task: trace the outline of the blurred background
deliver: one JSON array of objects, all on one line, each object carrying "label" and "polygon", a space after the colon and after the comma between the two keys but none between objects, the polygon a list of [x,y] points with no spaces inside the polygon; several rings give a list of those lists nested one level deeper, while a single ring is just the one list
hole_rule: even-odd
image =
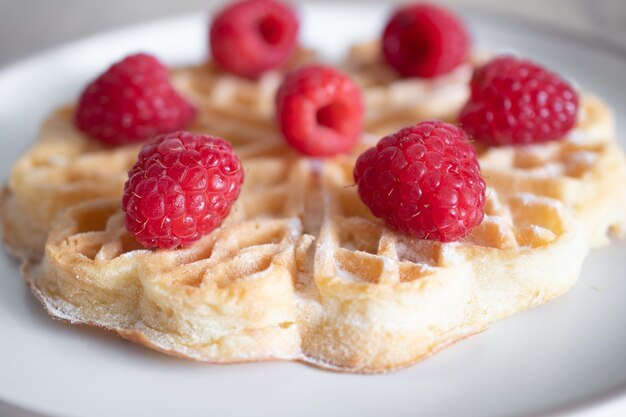
[{"label": "blurred background", "polygon": [[[0,67],[32,54],[66,42],[109,29],[171,16],[196,12],[207,12],[225,1],[207,0],[0,0]],[[533,0],[513,1],[491,0],[448,0],[443,3],[461,11],[465,8],[482,9],[492,12],[503,13],[576,31],[584,35],[598,37],[626,53],[626,0]],[[353,0],[352,3],[373,2],[378,0]],[[302,3],[308,0],[290,0],[294,3]],[[437,0],[429,0],[436,3],[442,3]],[[335,2],[344,0],[329,0]]]}]

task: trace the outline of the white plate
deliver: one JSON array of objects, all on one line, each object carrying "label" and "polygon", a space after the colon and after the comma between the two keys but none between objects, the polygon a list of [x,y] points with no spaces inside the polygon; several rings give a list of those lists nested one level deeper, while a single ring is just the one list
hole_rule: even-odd
[{"label": "white plate", "polygon": [[[164,356],[100,331],[68,325],[49,319],[21,282],[16,263],[4,254],[0,256],[0,387],[0,415],[18,414],[18,408],[62,416],[184,415],[325,416],[458,416],[513,417],[579,413],[586,406],[626,415],[626,258],[626,242],[619,242],[609,248],[596,251],[586,260],[580,282],[570,293],[546,305],[494,325],[490,330],[471,338],[410,369],[387,375],[365,376],[330,373],[295,363],[265,363],[227,366],[209,366]],[[0,72],[0,166],[2,178],[6,178],[11,164],[35,137],[41,119],[56,106],[72,100],[86,80],[126,53],[143,50],[155,53],[171,64],[200,61],[205,53],[206,16],[193,16],[167,20],[91,38],[41,55]],[[617,114],[626,115],[626,56],[552,30],[480,13],[465,12],[480,47],[518,50],[576,80],[584,89],[596,92],[613,106]],[[387,12],[379,6],[308,6],[303,12],[305,42],[336,57],[351,42],[375,37]],[[620,134],[626,134],[623,118],[618,126]]]}]

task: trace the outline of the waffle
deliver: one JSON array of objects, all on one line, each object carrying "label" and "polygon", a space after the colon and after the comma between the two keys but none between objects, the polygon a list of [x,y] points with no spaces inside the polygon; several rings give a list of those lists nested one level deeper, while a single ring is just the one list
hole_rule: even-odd
[{"label": "waffle", "polygon": [[502,199],[496,189],[489,190],[485,221],[466,240],[449,244],[411,239],[386,228],[379,219],[371,218],[352,184],[353,157],[319,163],[305,159],[261,158],[244,163],[248,180],[233,211],[221,227],[190,248],[170,251],[143,250],[126,232],[118,200],[92,200],[74,206],[64,212],[51,230],[43,263],[25,269],[27,282],[53,315],[74,322],[103,326],[139,343],[167,353],[208,362],[226,363],[275,359],[304,361],[324,368],[354,372],[383,372],[407,366],[462,338],[485,329],[489,323],[554,298],[568,290],[575,281],[588,248],[585,237],[560,201],[530,194],[514,194]]},{"label": "waffle", "polygon": [[454,120],[469,97],[469,84],[475,64],[472,60],[464,63],[450,73],[430,79],[410,78],[400,78],[397,74],[383,59],[379,40],[352,46],[342,66],[345,71],[349,73],[362,89],[366,108],[365,131],[381,136],[391,133],[401,128],[424,120],[437,119],[449,121]]},{"label": "waffle", "polygon": [[[14,164],[9,182],[2,193],[0,216],[3,226],[5,243],[14,255],[22,259],[37,259],[41,257],[50,225],[57,213],[80,201],[101,197],[117,197],[121,194],[128,170],[135,160],[141,145],[134,145],[112,148],[93,140],[76,130],[73,123],[74,107],[68,106],[53,113],[42,126],[40,137],[34,146]],[[255,82],[221,73],[210,64],[173,69],[172,81],[183,95],[198,107],[198,116],[190,130],[228,138],[233,144],[238,145],[238,154],[242,158],[271,153],[294,154],[285,144],[273,121],[274,95],[282,76],[278,71],[270,72]],[[291,68],[313,59],[314,54],[307,50],[300,50],[284,70]],[[264,140],[262,147],[256,139],[260,137]]]},{"label": "waffle", "polygon": [[81,201],[99,197],[120,197],[128,170],[134,162],[138,153],[139,145],[135,145],[110,148],[86,137],[76,130],[72,122],[73,112],[72,107],[65,107],[52,114],[42,126],[40,138],[33,147],[16,162],[12,169],[8,184],[3,191],[0,214],[4,230],[3,236],[8,248],[18,257],[24,259],[37,259],[41,256],[50,225],[58,212]]},{"label": "waffle", "polygon": [[199,111],[197,119],[191,129],[200,132],[209,132],[216,136],[228,138],[234,145],[255,141],[260,137],[273,141],[283,142],[275,128],[274,109],[275,95],[285,72],[315,60],[317,55],[311,50],[299,49],[284,67],[264,74],[257,80],[249,80],[219,71],[212,63],[175,69],[171,73],[172,82],[179,92],[194,104]]},{"label": "waffle", "polygon": [[626,158],[613,138],[612,130],[613,123],[611,110],[596,97],[586,96],[582,101],[576,128],[562,140],[543,144],[520,147],[511,146],[483,149],[479,156],[481,171],[488,184],[505,192],[527,192],[560,200],[573,211],[577,219],[584,227],[592,247],[604,246],[609,243],[607,229],[614,235],[623,236],[626,226]]},{"label": "waffle", "polygon": [[[9,249],[20,259],[39,259],[42,255],[45,242],[50,226],[57,213],[81,201],[99,197],[118,197],[121,193],[127,172],[136,157],[139,145],[112,148],[104,146],[84,136],[75,129],[72,122],[73,108],[67,107],[56,111],[43,125],[40,138],[34,146],[14,164],[9,184],[3,192],[0,214],[4,230],[4,239]],[[576,127],[564,141],[524,148],[506,147],[481,150],[481,166],[487,181],[505,190],[535,193],[559,199],[570,207],[576,206],[579,212],[584,212],[590,236],[596,246],[607,242],[606,235],[607,226],[620,232],[623,221],[621,208],[623,201],[624,166],[622,154],[613,140],[613,122],[610,109],[597,98],[586,95],[582,101],[580,117]],[[285,145],[274,124],[267,121],[267,131],[262,142],[246,138],[247,122],[238,124],[243,128],[234,141],[239,157],[244,160],[272,154],[295,159],[295,153]],[[211,70],[190,67],[177,70],[179,79],[184,78],[200,85],[205,83]],[[202,95],[203,88],[180,85],[180,89],[188,97],[203,97],[209,103],[211,94]],[[244,96],[243,91],[248,91],[251,98],[255,92],[247,90],[251,83],[241,79],[243,86],[229,90],[236,96]],[[216,134],[199,120],[192,128],[196,131]],[[554,166],[571,161],[569,171]],[[355,151],[355,155],[371,144],[365,141]],[[211,110],[200,110],[200,119]],[[604,193],[605,197],[598,199],[594,192]],[[573,176],[567,174],[582,169],[578,174]],[[233,99],[229,104],[235,106],[238,101]]]},{"label": "waffle", "polygon": [[380,220],[373,218],[357,196],[351,173],[356,156],[379,137],[367,135],[353,154],[323,161],[302,158],[286,148],[266,112],[269,96],[258,92],[264,85],[221,78],[210,68],[190,67],[173,71],[175,85],[201,109],[193,130],[230,137],[247,173],[240,198],[222,226],[190,248],[170,251],[145,251],[125,230],[119,202],[126,171],[135,159],[139,145],[108,149],[74,131],[71,107],[56,112],[43,127],[40,140],[16,164],[0,205],[5,241],[24,262],[23,273],[29,286],[54,317],[111,329],[129,339],[170,354],[208,362],[226,363],[275,359],[304,361],[324,368],[353,372],[384,372],[409,365],[462,338],[485,329],[490,323],[558,296],[573,286],[589,246],[605,243],[607,227],[619,231],[625,219],[620,215],[624,194],[624,157],[615,143],[610,110],[597,99],[585,96],[576,129],[562,141],[525,148],[479,149],[482,169],[489,186],[485,221],[463,241],[449,244],[411,239],[386,228]]},{"label": "waffle", "polygon": [[[574,210],[577,216],[584,224],[592,246],[597,247],[608,244],[607,229],[618,235],[623,235],[626,222],[626,185],[626,165],[622,151],[615,142],[613,117],[609,108],[599,99],[588,95],[583,97],[576,128],[562,141],[525,147],[506,147],[482,149],[480,160],[482,173],[487,182],[506,192],[529,192],[558,199]],[[366,131],[384,135],[428,118],[454,121],[469,96],[469,82],[474,67],[484,60],[477,55],[451,73],[433,79],[401,78],[384,62],[379,41],[353,45],[343,66],[363,88],[367,111]]]},{"label": "waffle", "polygon": [[[136,158],[140,145],[111,148],[90,139],[76,130],[73,124],[73,107],[68,106],[53,113],[44,124],[38,141],[13,167],[8,187],[3,190],[0,214],[2,218],[5,242],[14,255],[23,259],[37,259],[41,257],[50,224],[58,212],[80,201],[100,197],[116,197],[120,195],[126,178],[126,173]],[[275,93],[285,72],[315,59],[316,55],[312,50],[300,48],[282,68],[267,73],[257,81],[247,80],[221,72],[211,63],[172,69],[171,79],[177,90],[195,105],[199,111],[191,130],[228,138],[234,144],[252,144],[248,148],[250,153],[275,151],[289,153],[275,127],[273,114]],[[260,149],[252,143],[262,136],[266,143],[264,149]]]}]

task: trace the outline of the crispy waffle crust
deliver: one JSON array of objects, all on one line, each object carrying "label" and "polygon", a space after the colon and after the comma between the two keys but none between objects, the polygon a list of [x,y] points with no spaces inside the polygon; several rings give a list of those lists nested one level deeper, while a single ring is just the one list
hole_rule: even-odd
[{"label": "crispy waffle crust", "polygon": [[[590,244],[601,244],[608,228],[621,228],[624,197],[624,157],[613,141],[610,111],[597,99],[585,98],[576,131],[561,141],[535,147],[480,150],[481,165],[489,187],[485,221],[463,241],[449,244],[413,239],[393,231],[371,216],[358,197],[351,175],[356,155],[374,141],[367,135],[356,154],[323,161],[301,158],[286,148],[265,113],[254,110],[262,84],[232,83],[223,89],[212,69],[190,68],[173,71],[178,88],[201,108],[195,130],[216,134],[215,129],[230,131],[247,176],[239,199],[223,225],[191,248],[166,251],[146,251],[125,231],[119,201],[126,171],[136,157],[137,147],[103,148],[73,130],[70,109],[59,110],[44,126],[40,141],[16,163],[0,204],[6,245],[24,261],[23,274],[30,288],[54,317],[111,329],[129,339],[166,353],[208,362],[225,363],[275,359],[298,360],[329,369],[353,372],[384,372],[409,365],[462,338],[485,329],[492,322],[554,298],[572,287]],[[218,110],[229,120],[242,122],[219,125]],[[246,117],[263,121],[256,130],[245,130],[255,124]]]}]

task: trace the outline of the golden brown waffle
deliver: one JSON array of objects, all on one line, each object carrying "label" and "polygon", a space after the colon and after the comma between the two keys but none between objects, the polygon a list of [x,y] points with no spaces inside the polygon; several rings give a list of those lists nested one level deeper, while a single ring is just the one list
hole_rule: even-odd
[{"label": "golden brown waffle", "polygon": [[8,185],[3,192],[0,213],[4,229],[4,238],[9,248],[20,258],[37,258],[41,256],[49,228],[57,212],[85,200],[98,197],[119,197],[122,191],[127,171],[134,162],[140,145],[134,145],[112,148],[90,139],[76,130],[72,122],[73,108],[67,107],[56,111],[42,126],[40,138],[31,149],[16,162],[12,169]]},{"label": "golden brown waffle", "polygon": [[[576,130],[560,142],[535,147],[482,150],[481,161],[489,188],[485,221],[463,241],[449,244],[416,240],[391,231],[371,215],[358,198],[351,174],[355,156],[378,138],[367,136],[355,154],[323,162],[301,158],[286,148],[269,119],[253,141],[249,127],[255,123],[234,112],[223,120],[242,120],[224,127],[232,130],[233,142],[247,172],[241,196],[224,224],[191,248],[169,251],[143,250],[124,228],[119,198],[126,171],[137,154],[137,147],[106,148],[76,133],[71,123],[71,109],[60,110],[45,124],[40,141],[16,164],[1,203],[5,241],[25,262],[23,271],[28,284],[54,317],[109,328],[128,338],[161,351],[208,362],[232,362],[274,359],[298,360],[333,369],[355,372],[381,372],[409,365],[462,338],[482,330],[492,322],[563,294],[575,281],[590,240],[596,245],[609,227],[622,224],[624,160],[614,141],[610,113],[600,101],[585,97]],[[174,74],[182,93],[195,99],[201,110],[195,129],[209,133],[218,119],[202,124],[203,117],[217,111],[205,103],[216,102],[218,84],[203,91],[210,69],[189,67]],[[225,96],[236,97],[247,88],[261,88],[262,83],[234,85]],[[223,109],[240,105],[238,100],[223,102]],[[259,114],[242,105],[247,115]],[[41,249],[46,235],[45,257]]]},{"label": "golden brown waffle", "polygon": [[472,62],[466,62],[450,73],[430,79],[410,78],[401,78],[383,59],[379,40],[352,46],[342,66],[354,79],[362,89],[366,107],[366,131],[381,136],[391,133],[401,128],[424,120],[437,119],[450,121],[455,119],[469,97],[469,84],[474,66]]},{"label": "golden brown waffle", "polygon": [[205,64],[172,70],[172,81],[178,91],[193,103],[198,108],[198,116],[192,129],[201,132],[209,132],[216,136],[227,138],[235,145],[260,139],[283,142],[275,127],[274,110],[275,95],[285,73],[297,67],[315,60],[316,54],[310,50],[300,48],[283,68],[265,73],[257,80],[249,80],[220,71],[212,64]]},{"label": "golden brown waffle", "polygon": [[[134,161],[140,145],[114,148],[106,147],[76,131],[72,123],[72,109],[68,107],[54,113],[42,128],[40,140],[14,165],[8,186],[3,193],[0,213],[7,245],[17,257],[38,259],[43,253],[43,248],[50,225],[57,213],[78,202],[98,197],[118,197],[121,193],[127,171]],[[613,138],[613,122],[611,112],[605,104],[590,95],[582,100],[579,122],[565,141],[525,148],[506,147],[489,149],[481,155],[482,168],[488,181],[504,190],[532,192],[560,199],[570,206],[587,204],[585,218],[595,245],[603,242],[607,226],[616,226],[624,222],[621,211],[624,179],[623,157]],[[295,157],[294,152],[285,145],[274,125],[268,122],[268,134],[261,140],[235,140],[238,155],[244,160],[266,155],[281,155],[287,158]],[[582,169],[581,174],[574,178],[563,170],[554,170],[554,158],[568,157],[572,155],[579,155],[578,169],[570,165],[569,170]],[[584,165],[580,155],[592,148],[598,157]],[[370,135],[370,141],[365,141],[353,152],[357,154],[377,138]],[[179,70],[193,80],[200,69]],[[594,190],[608,198],[595,198]],[[543,165],[551,168],[540,175]],[[213,133],[196,126],[198,131]],[[581,188],[593,191],[580,193]],[[245,131],[247,124],[240,123]]]},{"label": "golden brown waffle", "polygon": [[[20,258],[39,258],[43,252],[43,247],[50,224],[57,212],[80,201],[100,197],[115,197],[120,195],[128,170],[136,157],[140,145],[111,148],[92,140],[76,130],[72,122],[73,108],[68,106],[54,113],[43,125],[39,141],[14,165],[8,186],[3,192],[0,212],[4,230],[4,239],[11,251]],[[248,144],[242,155],[273,152],[292,152],[286,148],[274,122],[274,96],[285,72],[315,59],[316,54],[310,50],[300,48],[283,68],[267,73],[257,82],[229,75],[218,70],[211,63],[190,67],[179,68],[172,71],[172,81],[181,94],[194,103],[198,109],[198,116],[191,130],[228,138],[233,144],[240,145]],[[262,150],[256,143],[258,138],[262,138],[264,142]]]},{"label": "golden brown waffle", "polygon": [[488,184],[504,192],[526,192],[558,199],[575,212],[577,219],[584,225],[592,247],[602,246],[609,243],[607,229],[618,235],[623,235],[626,227],[626,158],[613,138],[612,129],[613,124],[611,110],[597,98],[587,96],[582,100],[580,115],[576,128],[563,140],[536,145],[517,147],[510,146],[486,149],[481,152],[479,158],[482,173]]},{"label": "golden brown waffle", "polygon": [[306,159],[263,158],[245,164],[248,179],[235,209],[221,227],[189,249],[158,251],[141,250],[123,227],[123,215],[116,200],[93,200],[72,207],[62,215],[49,236],[44,264],[25,269],[27,281],[54,317],[109,328],[134,341],[171,354],[209,362],[235,362],[274,359],[299,360],[327,368],[353,372],[383,372],[411,364],[460,339],[486,328],[490,323],[560,295],[574,283],[589,246],[564,207],[556,200],[521,193],[501,199],[495,190],[489,190],[486,220],[465,241],[449,244],[417,240],[393,232],[368,214],[352,184],[352,158],[329,161],[320,166]]},{"label": "golden brown waffle", "polygon": [[[39,141],[14,165],[8,187],[3,192],[1,212],[5,241],[14,254],[21,258],[37,258],[41,256],[49,227],[57,212],[81,201],[99,197],[118,197],[121,193],[127,171],[135,160],[140,145],[111,148],[94,141],[77,131],[72,123],[73,107],[66,107],[54,113],[43,125]],[[191,129],[227,138],[236,145],[250,144],[243,153],[291,152],[286,149],[274,123],[274,96],[285,72],[316,59],[313,51],[300,48],[283,68],[266,74],[259,81],[251,81],[223,73],[210,64],[174,69],[172,73],[172,81],[180,92],[198,107],[198,116]],[[262,150],[255,143],[259,137],[264,139],[264,145]]]}]

